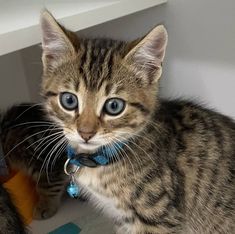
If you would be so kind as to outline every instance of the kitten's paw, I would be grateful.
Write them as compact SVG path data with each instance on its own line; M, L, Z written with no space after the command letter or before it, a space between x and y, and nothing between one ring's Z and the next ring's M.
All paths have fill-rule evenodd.
M41 220L42 219L47 219L51 217L56 213L58 209L58 205L52 204L54 205L50 204L46 203L48 202L39 202L35 208L34 210L33 217L35 219Z

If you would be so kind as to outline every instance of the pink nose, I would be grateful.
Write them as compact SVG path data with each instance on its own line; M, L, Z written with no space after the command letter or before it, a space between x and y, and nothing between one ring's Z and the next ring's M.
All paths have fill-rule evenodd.
M97 132L89 132L83 131L79 131L80 136L86 141L84 142L88 142L96 133Z

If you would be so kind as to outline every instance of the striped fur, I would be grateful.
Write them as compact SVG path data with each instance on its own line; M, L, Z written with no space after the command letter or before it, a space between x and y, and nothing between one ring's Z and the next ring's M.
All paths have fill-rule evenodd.
M4 115L1 124L2 131L1 140L7 163L8 163L11 168L22 171L31 177L36 184L37 191L39 196L39 200L35 208L34 215L34 219L45 219L50 217L55 214L59 206L61 197L63 193L65 184L67 179L63 172L63 165L66 158L61 146L66 146L62 144L63 135L59 133L60 129L46 117L40 104L22 104L20 105L11 107Z
M104 167L92 168L83 168L77 175L77 180L83 189L83 193L97 206L114 219L116 226L117 233L138 234L160 234L173 233L202 234L235 233L235 216L234 212L235 204L235 170L235 124L230 118L192 103L178 100L174 101L165 101L158 98L158 82L162 70L161 66L165 51L167 36L163 26L158 26L143 38L130 43L116 41L108 39L83 39L79 38L59 25L47 11L42 14L42 28L43 36L52 43L54 39L49 37L48 29L58 36L55 40L65 40L69 42L60 58L53 56L57 51L43 51L44 70L42 86L42 93L46 97L45 106L51 119L61 126L68 141L79 152L94 152L98 147L119 141L124 142L124 147L114 156L120 159L114 163ZM118 116L108 116L103 109L104 101L113 97L118 97L126 101L126 109ZM59 96L61 92L70 92L77 96L79 105L74 111L67 111L59 104ZM84 143L78 133L78 128L89 126L96 133L88 143ZM47 42L43 40L43 48ZM46 95L52 93L56 95Z
M11 199L7 191L4 189L0 183L0 234L26 234L27 232L25 228L21 218L17 211L17 210L12 203Z

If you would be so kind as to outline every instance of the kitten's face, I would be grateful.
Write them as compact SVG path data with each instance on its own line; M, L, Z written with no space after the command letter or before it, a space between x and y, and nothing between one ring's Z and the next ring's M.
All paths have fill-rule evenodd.
M157 87L156 83L161 73L161 62L164 55L166 39L164 44L160 40L157 45L162 51L161 56L156 57L156 61L152 61L154 54L149 55L148 61L143 60L144 52L152 52L151 44L144 48L141 44L145 38L139 43L129 44L126 43L102 39L92 40L86 40L78 39L72 34L62 31L60 27L48 13L44 13L41 21L43 32L43 45L44 51L43 58L44 66L43 89L43 95L46 96L46 106L52 119L58 123L63 129L65 135L71 145L79 151L90 152L94 151L101 146L124 141L139 134L149 120L150 116L156 105L156 101ZM158 33L165 33L164 27ZM150 35L150 40L153 36L154 35Z

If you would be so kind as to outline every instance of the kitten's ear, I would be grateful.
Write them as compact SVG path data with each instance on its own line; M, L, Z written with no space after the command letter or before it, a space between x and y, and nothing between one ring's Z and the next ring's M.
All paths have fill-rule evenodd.
M163 25L159 25L153 29L142 39L132 48L126 56L126 59L130 61L131 65L135 65L134 66L137 70L137 72L142 72L149 78L156 80L161 76L162 68L162 64L165 54L165 52L167 44L168 37L167 32L164 26Z
M43 53L42 58L44 66L44 68L51 67L49 66L56 67L60 62L64 56L71 56L75 54L75 49L72 43L69 39L65 32L52 15L46 10L44 10L41 14L40 22L42 33L42 45Z

